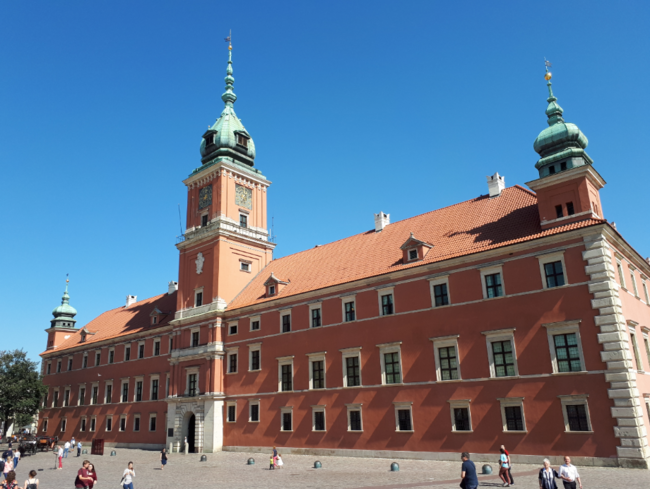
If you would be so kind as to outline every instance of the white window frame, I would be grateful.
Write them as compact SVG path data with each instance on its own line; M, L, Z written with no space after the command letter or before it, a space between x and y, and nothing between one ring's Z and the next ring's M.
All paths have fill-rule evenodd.
M420 259L420 255L417 244L416 246L410 247L406 249L407 262L412 262L416 261ZM412 251L416 251L416 256L413 258L410 256Z
M312 405L312 432L323 433L327 431L326 405ZM315 430L315 412L323 412L324 430Z
M402 358L401 351L401 347L402 341L397 341L399 342L394 342L376 345L379 350L380 354L381 376L382 385L404 385L404 375ZM400 383L395 383L387 384L386 381L385 354L391 353L395 353L396 351L399 355Z
M226 361L227 359L226 374L228 375L233 374L237 374L239 370L240 359L238 354L239 350L238 346L230 347L226 348ZM232 355L237 355L236 367L235 371L230 371L231 365L230 359Z
M229 336L233 336L238 335L239 332L238 321L229 321L227 324L227 335ZM231 327L235 327L235 333L231 333Z
M249 350L248 359L248 372L258 372L262 370L261 351L262 342L258 342L256 343L252 343L247 345ZM259 368L254 370L252 368L252 353L255 351L259 352Z
M145 399L145 394L144 390L145 386L144 381L144 376L135 376L134 379L133 401L133 402L143 402ZM142 399L139 401L137 399L137 387L138 382L142 382Z
M293 407L291 406L285 406L280 408L280 412L281 414L280 419L281 423L280 430L282 432L293 432L294 430L294 424ZM284 414L286 413L290 413L291 415L291 430L284 430Z
M633 266L630 264L628 264L628 269L632 283L632 293L633 291L635 298L639 298L638 288L637 285L636 275L635 273L637 269Z
M93 366L100 366L101 364L101 349L99 350L95 350L94 355L94 362ZM99 363L98 360L98 354L99 356Z
M450 414L451 420L452 432L457 433L474 433L473 427L474 427L472 419L470 404L471 400L469 399L463 399L461 400L448 400L450 407ZM454 409L462 409L461 408L468 409L468 414L470 429L468 430L457 430L456 427Z
M95 405L99 404L100 397L99 388L99 381L95 382L92 382L90 388L89 397L89 401L88 405ZM93 390L96 386L97 388L97 402L93 402Z
M396 303L394 290L395 286L385 287L386 288L377 289L377 293L379 310L379 317L388 316L392 316L396 314ZM393 310L392 314L383 314L382 297L388 295L392 295L392 300Z
M51 370L52 362L50 361L48 361L46 365L46 375L50 375L51 374Z
M148 430L149 432L153 432L157 431L158 424L157 419L157 413L150 413L149 417ZM156 419L156 429L152 430L151 427L151 423L152 419Z
M160 356L162 351L161 346L161 341L160 339L156 339L153 341L152 356ZM158 355L156 355L156 345L158 345Z
M357 316L356 299L356 294L346 296L342 297L341 298L342 318L342 322L353 322L358 320ZM350 321L346 321L346 312L345 307L346 303L350 303L352 301L355 314L355 319Z
M86 432L88 427L88 422L87 417L86 415L82 415L81 417L80 415L80 420L79 431L82 432Z
M201 344L201 338L200 327L195 327L190 329L190 348L196 348L200 346ZM193 341L193 337L194 333L198 333L198 341L196 346L194 346Z
M185 388L184 395L187 396L189 395L189 378L191 374L196 374L196 384L197 396L200 391L200 367L187 367L185 374Z
M393 402L394 407L395 419L395 431L403 433L414 433L414 423L412 407L413 402ZM401 410L409 410L410 414L411 430L399 430L399 420L398 411Z
M361 351L362 347L352 347L350 348L339 349L342 355L343 381L343 388L359 388L363 386L362 375ZM346 358L359 357L359 386L348 386Z
M251 399L248 403L249 408L248 417L248 422L253 423L259 423L261 418L261 404L260 399ZM256 420L252 420L252 407L253 405L257 405L258 409L258 419Z
M67 417L62 417L60 425L60 430L61 432L65 432L67 427Z
M109 348L107 359L107 364L111 364L115 363L115 349L116 348L113 347ZM111 352L112 354L112 362L110 361L111 359Z
M104 404L107 404L112 403L112 399L114 395L113 385L113 381L111 380L109 381L105 381L104 398ZM107 390L109 385L111 386L111 398L109 401L107 394L108 394Z
M62 361L60 358L57 362L56 373L61 373L62 365Z
M88 368L88 354L87 352L83 354L82 361L82 368Z
M242 216L245 217L246 223L246 227L245 225L244 229L249 229L250 227L250 222L249 224L250 216L248 212L242 212L240 209L239 214L239 218L238 225L240 225Z
M57 407L59 406L55 406L55 403L59 403L56 401L60 400L58 398L60 393L60 389L58 388L53 388L53 391L51 403L52 408ZM79 403L79 398L78 401Z
M312 311L316 309L320 310L320 326L317 327L322 327L324 324L323 318L323 314L322 301L319 301L314 303L309 304L309 328L315 328L312 324Z
M452 304L450 291L449 280L449 274L442 276L440 276L428 279L431 299L431 308L437 308L448 307ZM435 301L435 285L446 285L447 292L448 304L446 305L436 306Z
M647 304L650 304L650 296L648 291L647 282L647 278L646 276L642 274L641 277L642 285L642 289L644 293L644 297L643 301Z
M580 394L576 395L557 395L561 402L564 422L565 433L578 434L589 434L593 433L593 426L591 420L588 402L589 394ZM589 431L571 431L570 429L567 410L567 405L584 405Z
M137 353L137 359L145 359L146 357L146 342L144 341L138 341L137 348L138 348ZM140 350L142 346L142 358L140 355Z
M80 383L78 389L78 393L77 406L86 405L90 405L85 403L87 393L86 384L87 383ZM81 390L84 389L84 397L83 395L84 400L84 404L81 404L82 397L81 394Z
M150 324L152 325L156 325L158 322L158 316L156 315L152 315L151 318Z
M112 432L113 426L113 415L107 415L106 418L104 427L104 431L108 432ZM109 426L109 419L110 421L110 429Z
M539 262L540 274L542 282L542 289L550 289L547 285L545 269L544 268L545 264L561 261L563 274L564 278L564 285L551 288L555 289L569 285L568 277L566 267L565 260L564 256L565 250L539 255L536 257ZM503 275L502 277L502 283L503 281Z
M524 397L508 397L506 398L499 398L501 414L502 418L502 431L505 433L528 433L524 408ZM505 407L515 407L519 406L521 409L523 430L507 430L507 421L505 411Z
M125 402L123 399L124 384L125 384L129 385L129 389L130 389L130 381L127 377L127 379L122 379L120 383L119 402L122 403L128 403L128 396L127 394L127 399Z
M69 356L67 360L67 365L69 368L68 367L66 371L72 371L73 369L73 364L74 358L73 356ZM72 364L71 362L72 360Z
M140 432L141 430L141 416L139 413L133 415L133 432ZM136 428L136 419L138 424L137 429Z
M160 378L159 374L155 374L150 376L149 389L149 399L150 401L154 401L161 400L161 387ZM152 399L153 389L153 384L154 380L158 380L158 397L156 400Z
M626 286L626 284L623 267L621 258L616 257L617 273L619 275L620 285L622 289L628 290Z
M239 259L240 265L239 270L243 272L250 273L252 273L252 262L249 260Z
M480 271L481 283L483 295L483 299L498 299L507 295L505 285L503 270L503 265L498 265L496 266L490 266L485 268L481 268ZM488 297L487 291L487 287L485 279L486 276L496 274L496 273L500 274L502 291L502 295L497 297Z
M518 362L516 351L516 345L514 337L515 328L508 328L504 329L481 332L486 338L486 344L488 352L488 357L490 373L490 379L511 379L519 377ZM509 376L497 377L495 369L494 358L492 348L492 342L501 341L505 341L510 340L512 345L512 349L514 357L515 376Z
M97 417L96 415L92 415L90 418L89 430L87 431L92 432L96 432L97 424Z
M62 407L70 407L71 389L70 387L64 387L63 397L62 402ZM66 396L67 398L67 403L66 400Z
M558 366L556 350L553 336L561 334L576 334L577 344L579 352L581 367L580 372L586 371L584 356L580 333L580 329L581 320L575 320L569 321L543 324L541 325L547 329L547 335L552 365L553 374L565 375L578 373L573 371L567 372L560 372Z
M362 407L362 403L352 403L348 404L345 404L347 411L347 431L354 433L362 433L364 430L363 416ZM361 430L351 430L350 411L359 411L360 414Z
M237 401L227 401L226 404L226 423L230 423L232 424L236 423L237 419ZM229 413L230 407L234 407L234 411L235 415L233 420L229 419Z
M278 365L278 393L287 392L292 392L295 390L294 381L294 372L293 363L294 356L277 357ZM291 365L292 380L291 385L292 389L288 391L282 391L282 365Z
M310 353L307 354L309 366L309 390L324 390L327 388L326 371L326 351L322 352ZM323 381L324 387L315 389L313 386L313 367L312 362L323 361Z
M42 432L47 432L49 418L43 418Z
M627 324L628 326L629 345L634 363L634 369L639 373L645 373L644 364L640 351L638 339L639 335L636 329L637 323L633 321L628 320ZM641 365L641 369L637 368Z
M125 414L121 414L123 415L120 415L118 423L118 432L126 432L127 430L127 415ZM124 429L122 429L122 420L124 420Z
M261 316L257 315L259 316L251 316L249 319L249 331L260 331L261 329ZM256 329L252 329L253 322L255 322L255 321L259 322L259 328L255 330Z
M288 309L284 309L279 311L280 315L279 314L280 319L279 330L281 334L284 334L289 333L293 331L293 322L291 317L292 313L292 309L290 308ZM287 332L283 332L283 319L281 319L285 316L289 316L290 317L289 322L290 330Z
M194 307L199 307L201 306L197 306L197 297L200 292L202 295L202 306L205 305L204 287L200 287L195 289L194 290Z
M462 379L459 349L458 342L459 335L451 335L447 336L429 338L433 345L436 374L436 382L457 382ZM454 346L456 353L458 379L443 380L441 374L441 369L439 353L439 348Z

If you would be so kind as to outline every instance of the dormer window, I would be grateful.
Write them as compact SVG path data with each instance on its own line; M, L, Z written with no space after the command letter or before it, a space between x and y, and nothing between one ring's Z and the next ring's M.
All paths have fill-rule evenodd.
M151 319L151 325L153 325L157 324L158 320L158 317L156 316L152 316Z
M403 263L411 262L421 260L423 260L433 245L420 240L414 237L412 232L409 237L400 248L403 252Z
M408 257L410 261L415 260L418 258L418 254L417 249L410 249L412 250L408 250Z
M560 170L563 171L567 169L567 164L566 162L562 162L560 165Z
M276 287L275 285L271 285L269 286L268 287L268 295L273 296L271 295L275 295L276 291Z
M206 147L214 143L214 133L213 133L206 135L204 139L205 139L205 145Z
M556 169L554 165L553 165L549 167L549 175L551 175L556 173Z
M81 334L81 342L85 342L86 340L86 334L87 333L83 332Z
M237 144L246 148L248 148L248 138L245 136L241 134L237 134Z
M273 296L278 294L284 286L288 285L290 283L281 280L276 277L273 272L267 281L263 284L266 288L266 293L267 297Z

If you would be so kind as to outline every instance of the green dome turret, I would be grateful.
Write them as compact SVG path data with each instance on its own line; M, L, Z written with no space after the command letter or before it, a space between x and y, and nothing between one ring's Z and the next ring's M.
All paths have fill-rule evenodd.
M549 127L545 129L539 134L534 143L534 150L542 157L536 164L540 177L546 176L575 167L594 163L584 150L588 144L588 139L575 124L565 122L563 118L563 110L557 102L552 90L551 75L547 68L546 76L549 93L548 104L546 111Z
M225 104L225 107L215 124L208 128L201 141L200 150L203 165L208 164L218 157L227 157L234 161L253 167L255 156L255 146L252 138L234 111L234 104L237 98L234 92L234 81L232 63L232 45L229 45L229 57L228 61L225 91L221 97Z
M74 327L76 321L73 317L77 315L77 310L69 304L69 299L68 288L69 280L66 278L66 287L62 299L61 305L58 306L51 312L54 317L51 321L53 327Z

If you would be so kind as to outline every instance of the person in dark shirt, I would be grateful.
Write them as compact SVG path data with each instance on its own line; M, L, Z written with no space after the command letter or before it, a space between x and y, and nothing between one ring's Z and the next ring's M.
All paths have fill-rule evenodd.
M470 460L470 456L468 452L463 452L461 457L463 461L461 469L461 482L460 487L464 489L477 489L478 485L478 481L475 464Z
M78 470L77 476L75 480L75 488L80 489L84 489L89 487L89 482L93 480L92 477L89 477L87 468L89 464L89 460L84 460L83 465L82 463L82 468Z

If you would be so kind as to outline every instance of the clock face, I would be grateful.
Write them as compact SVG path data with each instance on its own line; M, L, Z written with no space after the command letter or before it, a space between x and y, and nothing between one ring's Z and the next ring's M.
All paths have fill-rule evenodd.
M236 204L247 209L252 209L252 190L246 187L240 185L236 185Z
M208 207L212 202L212 187L211 185L201 189L199 193L199 210Z

